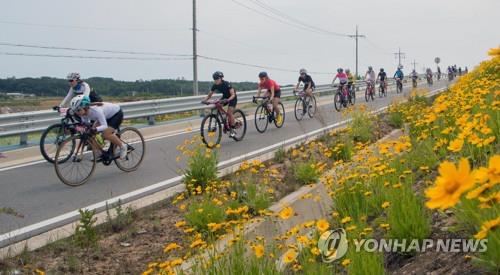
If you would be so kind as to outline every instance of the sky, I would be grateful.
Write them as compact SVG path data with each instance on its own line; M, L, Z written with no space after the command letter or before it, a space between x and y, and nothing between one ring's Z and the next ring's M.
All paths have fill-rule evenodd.
M462 0L423 0L417 1L383 0L376 1L360 0L342 1L335 0L197 0L198 55L267 67L263 69L199 58L199 80L210 80L213 72L219 70L224 72L227 81L257 81L259 71L266 70L272 78L283 84L290 84L296 81L299 68L307 68L317 83L329 83L338 67L349 68L354 72L355 64L355 40L335 33L354 34L357 25L366 38L359 38L359 69L361 75L370 64L376 69L383 67L392 74L398 63L394 54L400 47L406 58L402 62L407 72L415 59L418 72L426 66L435 69L434 57L441 57L441 68L451 64L471 68L486 58L488 49L500 45L500 31L498 20L499 0L466 1ZM192 52L192 1L186 0L97 0L75 1L51 0L2 0L0 4L0 43L102 50L164 53L190 56ZM161 55L133 55L129 54L17 47L0 45L0 78L13 77L64 77L70 72L80 72L83 78L98 76L123 80L193 78L192 61L184 56L175 56L184 60L164 60L172 57ZM92 59L6 55L6 53L131 58L152 59L156 60ZM262 3L274 9L282 18L257 5ZM300 21L300 26L290 20Z

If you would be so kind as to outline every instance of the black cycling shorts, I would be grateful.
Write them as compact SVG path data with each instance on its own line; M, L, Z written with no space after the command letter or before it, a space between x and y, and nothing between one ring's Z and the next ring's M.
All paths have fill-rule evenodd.
M281 90L275 90L274 95L275 97L280 98L281 96Z
M227 106L235 108L237 104L237 96L234 97L236 98L234 98L228 102L228 103L224 105L224 106L228 105Z
M120 126L123 121L123 113L121 109L120 108L119 112L118 112L110 118L106 120L109 128L110 126L116 130L118 130Z

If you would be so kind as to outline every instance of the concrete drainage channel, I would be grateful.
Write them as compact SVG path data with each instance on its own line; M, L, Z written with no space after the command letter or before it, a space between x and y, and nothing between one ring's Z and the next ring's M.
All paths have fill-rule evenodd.
M72 235L78 222L79 213L76 210L51 219L0 235L0 259L18 255L26 249L30 251L34 250L61 239L66 238ZM106 201L91 205L85 208L89 210L96 210L97 225L106 222L106 205L112 205L120 201L123 207L130 207L134 209L138 209L149 206L161 201L169 198L180 192L185 191L185 185L181 183L183 178L181 175L126 194L112 198ZM252 152L219 163L219 176L225 176L237 170L240 163L246 160L255 160L266 161L274 157L274 153L281 148L285 150L295 146L305 141L314 139L324 134L333 129L345 126L351 119L349 119L339 122L316 130ZM442 87L427 94L428 97L432 96L447 89ZM384 107L372 112L374 115L386 111L388 107ZM306 190L308 188L304 187L297 192ZM115 215L114 211L111 211L111 216Z

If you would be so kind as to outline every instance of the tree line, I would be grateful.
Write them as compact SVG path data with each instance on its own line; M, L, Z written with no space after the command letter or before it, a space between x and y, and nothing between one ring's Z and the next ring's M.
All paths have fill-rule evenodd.
M193 95L193 82L189 80L179 79L140 80L134 81L119 81L112 78L96 77L92 77L84 80L99 94L105 96L110 96L121 97L119 96L147 95L171 97L186 96ZM26 94L34 94L37 96L64 96L67 92L69 88L67 81L64 79L48 77L32 78L20 78L10 77L12 78L0 79L0 92L4 93L19 92ZM232 82L237 91L254 90L257 88L257 83L251 82ZM203 94L209 90L213 82L203 81L199 81L199 92Z

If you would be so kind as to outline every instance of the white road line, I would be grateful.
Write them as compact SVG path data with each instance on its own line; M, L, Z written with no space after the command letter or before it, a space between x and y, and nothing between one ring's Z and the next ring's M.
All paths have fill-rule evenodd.
M302 139L304 139L324 131L334 128L343 124L347 123L350 119L345 120L330 125L296 137L288 139L278 143L245 154L219 163L218 168L229 164L233 164L244 159L282 146L286 144L292 143ZM119 201L126 201L131 198L153 190L158 189L182 180L183 176L178 176L137 190L97 203L91 205L83 208L89 210L98 209L106 206L106 204L111 205L116 203ZM4 234L0 235L0 243L15 237L35 231L54 224L59 223L65 220L79 216L79 212L76 210L49 219L41 222L14 230ZM431 91L426 95L429 96L436 94L438 92L446 89L446 87ZM378 113L386 110L389 106L385 106L371 112L374 113Z

